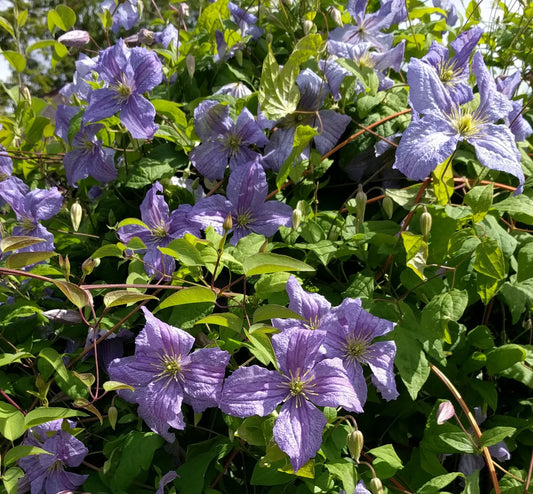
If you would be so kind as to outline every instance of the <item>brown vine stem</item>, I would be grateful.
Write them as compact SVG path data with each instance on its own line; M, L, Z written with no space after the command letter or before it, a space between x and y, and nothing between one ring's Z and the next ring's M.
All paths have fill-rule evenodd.
M233 460L240 450L238 450L240 449L235 447L230 453L225 463L221 472L219 472L217 476L211 484L209 489L214 489L214 488L221 479L223 476L225 472L229 467L233 461Z
M481 439L482 433L474 417L470 411L466 403L457 389L442 371L433 364L429 363L430 367L434 374L436 374L454 396L460 405L467 417L478 440ZM499 485L493 461L488 448L485 446L481 449L486 462L494 489L495 494L501 494Z

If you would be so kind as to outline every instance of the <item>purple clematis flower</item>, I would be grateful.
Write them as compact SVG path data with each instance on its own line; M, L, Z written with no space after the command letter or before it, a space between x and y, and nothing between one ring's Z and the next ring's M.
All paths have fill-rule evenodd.
M73 95L75 95L80 99L86 101L88 100L90 94L93 90L91 86L87 81L93 81L93 70L97 64L98 57L91 58L81 52L78 60L75 62L76 70L73 76L73 82L67 84L61 88L60 93L64 97L69 98Z
M241 35L243 38L249 36L253 39L257 39L261 37L265 30L256 26L257 21L257 17L249 12L244 10L233 2L228 2L228 7L233 21L238 24Z
M117 178L117 172L114 162L114 151L110 149L102 147L102 141L97 139L96 134L103 126L99 124L82 125L81 128L74 137L71 144L73 149L65 154L63 161L65 168L68 183L73 187L78 181L88 177L89 175L101 182L106 183ZM58 105L56 116L56 134L68 143L68 131L70 120L80 109L64 105Z
M510 76L506 77L499 76L496 80L496 86L498 90L510 100L511 100L512 108L511 112L504 118L504 122L508 125L517 142L523 141L533 133L533 130L530 124L522 117L522 104L520 100L513 101L512 98L515 91L522 79L519 71L517 71Z
M185 425L181 409L183 401L192 406L195 413L203 412L206 408L218 406L221 394L225 369L230 357L229 353L216 348L204 348L189 354L194 342L194 337L182 330L171 326L154 317L146 308L142 307L146 321L146 325L136 338L135 356L113 360L109 366L109 374L112 379L134 387L135 391L126 390L119 392L124 399L139 404L138 413L152 430L171 442L175 438L169 431L169 427L184 429Z
M327 337L324 344L326 350L325 355L329 358L336 357L341 359L362 405L365 403L367 395L367 387L363 372L362 364L369 366L373 373L372 382L387 401L397 398L398 394L395 382L393 365L396 352L395 342L389 341L372 342L376 338L382 336L393 330L395 323L373 316L362 308L360 299L352 299L348 298L339 306L332 309L330 313L322 323L322 327L327 328Z
M318 128L318 135L312 139L317 149L322 155L331 150L336 144L351 120L349 116L338 113L332 110L320 110L329 91L325 81L309 69L304 69L299 75L296 81L300 92L300 99L296 111L280 120L277 124L278 129L270 136L270 142L265 148L265 165L278 172L292 151L296 128L300 125L307 125Z
M293 319L272 319L272 325L276 328L281 330L294 329L308 329L306 330L327 329L321 324L325 317L330 311L331 305L326 298L317 293L311 293L303 290L296 278L291 275L287 282L286 289L289 296L289 308L304 318L303 320Z
M163 274L171 274L175 269L175 262L174 258L162 254L157 247L165 247L174 239L183 237L187 233L200 237L200 226L191 218L192 206L187 204L182 204L170 214L169 209L162 194L163 188L159 182L155 182L153 186L147 193L140 207L142 222L126 225L119 228L118 233L122 242L127 243L134 237L139 237L148 248L144 257L146 272L151 276L159 277Z
M161 44L165 49L168 48L171 43L177 48L179 47L179 32L173 24L168 24L164 29L164 30L160 32L154 33L154 41Z
M155 53L145 48L136 47L129 50L125 45L122 39L117 44L101 52L94 70L99 73L107 87L96 90L90 94L89 103L82 123L98 121L111 116L120 111L120 119L134 138L143 139L151 139L159 127L154 123L155 109L151 103L141 95L160 84L162 80L162 68L160 61Z
M119 28L123 27L127 30L131 29L135 24L139 17L137 6L137 0L104 0L101 4L101 8L104 12L107 8L111 15L113 20L112 29L114 33L118 32Z
M272 336L272 343L280 371L269 370L255 365L238 369L226 380L219 407L224 413L238 417L265 416L273 412L280 403L282 405L273 430L274 439L282 451L289 455L292 469L297 472L309 459L315 456L322 442L322 432L327 422L325 416L316 406L342 407L350 411L361 411L358 399L339 358L323 360L319 350L326 337L326 332L322 331L289 330Z
M404 0L391 0L387 2L383 2L379 10L374 13L366 14L367 4L367 0L349 0L347 9L354 19L354 25L349 25L337 28L329 34L329 39L355 45L362 43L368 43L377 49L383 51L389 50L392 46L393 34L383 33L382 30L390 28L393 24L400 22L406 18L407 14Z
M452 27L456 25L459 20L458 12L456 7L454 3L449 0L432 0L433 6L439 8L443 9L446 13L444 16L446 20L446 26Z
M494 123L508 115L512 108L510 101L496 89L496 85L484 63L482 56L477 52L473 58L473 70L476 76L481 102L476 110L455 104L447 94L442 83L432 68L427 64L416 59L411 60L408 71L408 78L412 87L426 87L426 92L413 91L410 96L412 109L416 112L423 114L423 118L414 118L404 133L396 152L396 160L393 166L411 179L422 180L454 152L459 142L466 141L474 147L479 162L488 168L509 173L517 177L520 185L516 193L521 191L525 179L520 163L520 155L515 143L514 137L507 126ZM417 84L411 84L414 77L420 78Z
M31 428L28 437L24 440L23 445L39 447L52 454L41 454L24 457L19 460L18 464L27 474L18 481L18 493L27 492L31 485L31 493L37 493L56 494L63 490L74 491L85 482L89 476L66 472L65 467L78 467L88 453L88 450L81 441L67 431L62 429L62 420L59 419ZM75 422L67 420L71 429L76 426Z
M450 58L449 50L437 42L433 42L428 52L421 60L431 67L437 77L442 83L441 85L433 84L430 89L441 102L450 99L453 104L461 105L473 99L473 93L468 83L469 71L469 60L472 53L483 33L482 28L476 27L460 34L450 45L456 54ZM419 64L415 64L408 74L408 80L412 95L418 92L427 92L429 88L421 85L427 80L419 75ZM438 94L441 90L445 94Z
M235 122L229 117L229 106L209 100L201 103L194 111L195 125L195 132L204 142L194 149L190 155L190 160L200 173L211 180L219 180L223 178L226 167L229 163L231 171L257 159L260 155L249 146L263 147L269 142L263 131L247 108L243 109Z
M0 183L0 197L4 199L11 207L15 214L20 224L14 228L12 234L15 236L30 236L46 240L19 250L19 252L54 251L54 236L43 226L39 222L43 220L48 220L57 214L62 206L63 198L56 186L49 190L39 189L30 190L21 180L16 177L12 177L9 179Z
M227 188L227 201L223 196L218 194L203 199L195 204L191 217L195 221L201 224L204 229L211 225L218 234L223 234L223 223L227 216L231 215L233 222L233 235L230 241L231 245L236 245L241 238L253 232L269 237L275 234L280 226L290 226L292 222L292 210L289 206L278 201L265 201L268 191L268 186L263 168L257 160L249 164L238 167L230 176Z

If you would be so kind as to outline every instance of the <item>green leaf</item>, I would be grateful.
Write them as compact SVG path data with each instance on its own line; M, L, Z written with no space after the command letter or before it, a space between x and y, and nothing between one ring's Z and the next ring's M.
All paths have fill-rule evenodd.
M23 27L25 25L28 18L28 10L22 10L21 12L20 10L17 16L17 24L19 27Z
M522 247L518 253L517 260L517 264L518 268L516 281L521 282L533 279L533 242L529 242L523 247Z
M461 453L477 454L480 452L474 446L470 440L463 431L458 432L448 432L440 434L438 437L455 451Z
M46 48L52 46L53 46L58 42L54 40L41 40L32 44L26 48L26 54L28 54L35 50Z
M284 255L282 255L271 253L257 253L245 259L243 263L243 268L246 276L251 276L261 274L277 272L304 271L314 271L314 268L303 262Z
M482 220L491 208L494 192L492 183L484 186L477 186L473 188L465 195L464 202L471 207L473 214L473 221L476 223Z
M76 15L74 11L70 8L65 5L58 5L55 10L53 9L48 12L47 18L48 28L51 33L57 25L62 31L67 31L71 29L74 25L76 21Z
M113 291L106 294L103 299L104 304L107 308L148 300L158 300L157 296L150 295L146 295L141 293L124 290L116 290L118 291Z
M206 287L197 286L183 289L172 294L161 302L156 311L178 305L200 303L210 302L214 304L216 299L216 295L214 291Z
M482 325L478 325L468 333L467 338L468 343L480 349L484 350L488 350L494 348L494 339L491 330L486 326Z
M11 66L18 72L23 72L26 67L26 60L23 55L19 53L14 51L6 50L7 51L2 51L2 53Z
M69 375L61 356L56 350L51 347L45 347L40 352L39 356L47 361L53 368L56 373L65 381L69 379Z
M42 140L45 127L50 123L50 119L46 117L36 116L27 128L26 133L26 141L31 144L36 144Z
M372 464L378 477L382 479L386 479L391 477L400 469L404 467L401 460L396 453L391 443L383 446L371 449L367 452L375 457L375 458Z
M58 255L54 252L50 252L36 251L34 252L28 252L16 253L9 256L6 260L6 266L11 269L17 269L46 260L53 256Z
M14 406L9 403L0 402L0 434L10 441L14 441L25 433L24 421L24 415Z
M200 266L205 264L205 263L200 252L195 245L190 242L185 238L179 238L181 239L176 239L169 243L167 247L158 249L164 254L169 255L179 260L184 266Z
M236 315L232 313L215 313L196 321L196 324L212 324L220 326L229 328L236 332L241 332L243 322L241 318Z
M244 331L250 343L244 345L249 348L251 352L259 361L265 365L274 364L276 363L276 359L270 339L266 334L276 330L270 327L266 327L260 328L252 332Z
M299 65L318 55L324 44L321 34L309 34L298 40L291 55L290 55L289 59L296 64Z
M458 321L462 316L468 304L468 295L466 291L454 289L442 294L433 297L429 303L424 307L421 317L421 324L428 332L432 332L437 334L439 338L443 338L449 343L451 343L450 337L447 331L449 321Z
M422 235L418 235L411 232L402 232L401 236L406 253L406 265L414 271L422 280L426 279L423 273L427 262L428 250L428 245L424 240Z
M442 489L448 485L458 477L463 477L464 479L464 474L458 472L450 473L438 476L427 482L419 489L416 492L416 494L436 494L440 493Z
M0 354L0 367L14 363L20 363L21 359L24 358L30 358L34 355L28 352L17 352L13 354L8 353L4 353Z
M149 101L153 104L153 105L157 113L159 113L167 117L173 122L179 126L185 128L187 127L187 119L185 114L180 107L181 105L175 102L167 100L159 99L153 99Z
M4 457L4 464L7 466L26 456L42 454L52 455L52 453L41 448L34 446L22 445L11 448Z
M480 273L495 279L498 280L505 278L506 274L504 257L497 241L491 238L486 238L475 248L475 259L473 265L474 270Z
M300 95L296 82L299 71L299 65L293 62L287 62L280 73L279 66L273 54L271 46L263 63L263 66L258 97L262 111L267 118L273 120L277 120L296 110Z
M487 354L487 365L486 363L487 370L490 375L498 374L519 362L523 362L526 358L526 351L522 346L515 344L507 344L496 348Z
M94 383L96 379L94 375L90 373L78 373L72 370L72 374L78 379L89 389L91 388Z
M355 474L354 464L346 458L342 459L333 461L328 460L324 465L330 473L332 475L338 478L342 483L343 488L346 493L353 493L357 482L357 478Z
M15 37L14 31L13 27L9 21L3 17L0 17L0 27L6 31L13 37Z
M406 386L410 396L415 401L419 392L429 376L430 372L430 367L422 347L421 343L400 331L395 331L394 336L397 346L397 353L395 359L395 364L398 369L401 378Z
M305 320L304 318L297 313L283 306L275 304L270 304L261 306L254 312L253 319L253 324L274 318Z
M92 298L91 293L69 282L65 282L58 280L53 280L53 282L76 307L81 308L92 305Z
M81 411L57 407L38 407L28 413L25 417L25 428L28 429L44 423L59 419L63 419L67 418L80 416L84 417L88 415Z
M517 429L513 427L498 426L490 429L483 432L480 441L480 447L489 447L494 445L498 443L504 439L510 437L515 433Z
M17 494L18 484L19 479L25 475L25 472L21 469L17 467L12 467L7 470L3 476L2 481L3 479L4 486L6 490L6 494Z
M209 33L214 36L215 31L218 30L223 33L225 30L222 20L230 18L230 13L228 7L228 0L217 0L217 1L206 6L199 17L197 26L199 30L205 30Z
M533 225L533 200L525 195L521 194L516 196L511 196L504 200L493 205L493 210L494 209L501 213L506 213L511 217L518 221L529 225Z
M432 184L435 195L439 204L444 205L449 203L451 198L454 193L454 180L452 166L447 158L443 163L439 164L432 173L433 178L433 182Z
M114 391L122 389L128 389L132 391L134 391L133 387L124 383L116 381L107 381L102 384L104 390L108 392L110 391Z
M114 244L109 244L103 246L99 248L90 255L91 259L99 259L105 257L116 257L121 258L123 257L123 253L125 249L118 245Z

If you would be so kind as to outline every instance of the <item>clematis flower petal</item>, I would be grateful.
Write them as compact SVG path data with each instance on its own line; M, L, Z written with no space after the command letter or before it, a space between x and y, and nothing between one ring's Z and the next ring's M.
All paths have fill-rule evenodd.
M134 138L143 139L152 139L155 133L159 129L158 125L153 122L156 113L154 106L146 99L142 96L133 94L129 97L126 104L122 108L120 117L123 123Z

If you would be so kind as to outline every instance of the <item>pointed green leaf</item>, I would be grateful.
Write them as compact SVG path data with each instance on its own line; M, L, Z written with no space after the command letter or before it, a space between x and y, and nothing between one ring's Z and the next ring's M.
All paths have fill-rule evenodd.
M25 445L21 445L10 449L4 457L4 464L7 466L15 462L19 459L28 456L42 454L52 455L52 453L41 448L34 446Z
M237 332L241 331L243 322L241 318L236 315L232 313L215 313L196 321L196 324L212 324L229 328Z
M73 304L79 308L92 305L92 297L89 291L83 289L69 282L65 282L58 280L54 280L53 282L64 294Z
M523 362L526 358L526 351L522 346L515 344L506 344L494 349L487 354L487 363L486 365L488 373L491 375L497 374L509 368L519 362Z
M26 66L26 60L24 56L18 52L6 50L7 51L2 51L2 53L11 66L18 72L23 72Z
M0 27L2 28L6 31L13 37L15 37L14 30L11 24L8 20L3 17L0 17Z
M158 300L157 296L150 295L146 295L141 293L124 290L119 290L107 293L103 298L104 304L107 308L127 304L134 303L146 300Z
M275 304L270 304L261 306L254 312L253 319L253 324L274 318L305 320L304 318L297 313L283 306Z
M4 353L0 354L0 367L6 365L8 365L14 363L20 363L21 359L24 358L30 358L34 356L31 353L27 352L17 352L13 354L8 353Z
M96 250L91 256L92 259L99 259L105 257L115 257L122 258L125 247L123 244L118 245L116 244L109 244L101 247Z
M443 163L439 164L432 173L433 181L432 185L439 204L444 205L449 203L454 191L454 180L452 166L447 158Z
M424 240L422 235L418 235L407 231L401 233L401 236L406 253L406 265L414 271L422 280L426 279L423 272L426 266L428 253L428 245Z
M96 379L94 375L90 373L78 373L72 370L72 374L77 378L89 389L91 388L94 383Z
M14 406L8 403L0 402L0 434L10 441L14 441L25 433L24 423L24 415Z
M59 419L62 419L79 416L87 416L87 414L81 411L57 407L38 407L28 413L25 417L25 428L28 429L47 422Z
M216 295L214 291L206 287L197 286L199 287L192 287L181 290L172 294L160 303L157 310L159 310L178 305L200 303L210 302L214 303L216 299Z
M516 428L512 427L499 426L490 429L483 432L480 441L480 447L489 447L494 445L498 443L504 439L512 436L516 432Z
M475 260L472 267L478 272L497 280L503 279L506 276L504 256L496 239L490 238L486 238L475 248Z
M287 256L271 253L257 253L245 259L243 263L243 268L246 276L277 272L304 271L314 271L314 268L303 262Z
M32 44L26 48L26 54L28 54L35 50L46 48L52 46L53 46L58 42L54 40L42 40L36 42Z
M61 356L56 350L50 347L46 347L40 352L39 356L46 360L54 369L61 378L65 380L69 380L69 375Z
M37 251L33 252L27 252L17 253L13 254L6 259L6 266L11 269L19 269L23 267L38 263L56 255L58 255L54 252L50 252Z
M490 209L491 209L494 191L493 184L482 186L477 186L468 191L463 201L472 209L474 222L476 223L482 220Z
M0 251L5 252L12 251L20 249L33 245L37 243L45 242L45 240L40 238L33 237L27 236L9 236L4 238L0 242Z
M134 392L134 388L132 386L116 381L108 381L103 383L103 389L108 392L123 389L128 389Z

